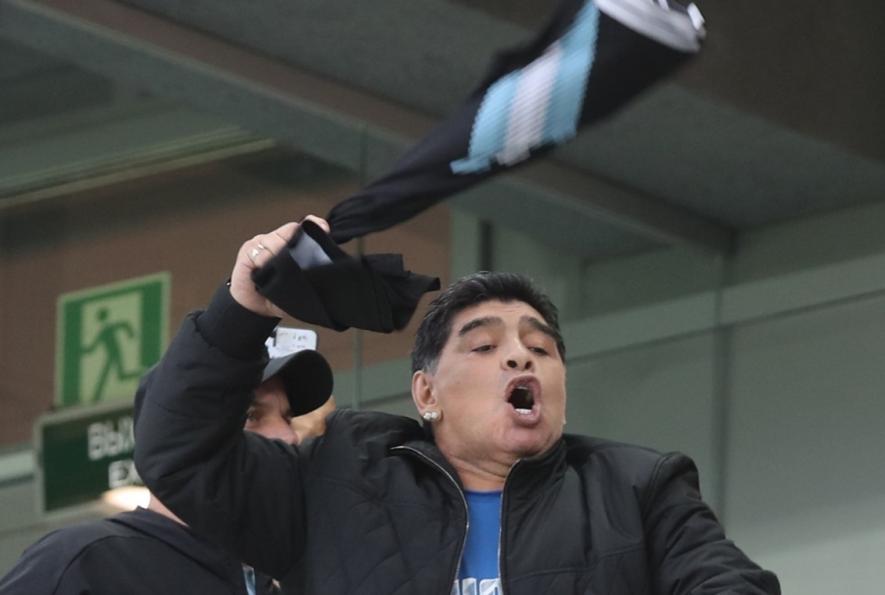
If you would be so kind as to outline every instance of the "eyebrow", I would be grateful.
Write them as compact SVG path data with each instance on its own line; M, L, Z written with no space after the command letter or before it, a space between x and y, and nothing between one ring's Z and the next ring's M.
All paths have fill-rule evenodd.
M520 318L520 325L527 325L547 335L553 339L558 341L558 335L550 326L534 317L525 315Z
M457 336L462 337L477 328L487 326L495 326L503 324L503 319L496 316L488 316L471 320L461 327ZM520 326L529 326L533 329L543 333L558 341L558 335L549 325L532 316L525 315L520 318L519 323Z
M468 333L478 328L485 326L498 325L502 325L503 321L500 317L494 316L488 316L471 320L461 327L461 328L458 332L458 336L462 337Z

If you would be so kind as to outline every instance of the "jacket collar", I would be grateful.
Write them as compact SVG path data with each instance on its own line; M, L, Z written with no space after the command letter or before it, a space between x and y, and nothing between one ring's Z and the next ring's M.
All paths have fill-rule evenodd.
M452 477L463 492L464 488L459 476L454 468L445 457L433 441L432 435L423 439L417 439L406 441L398 447L414 451L438 466Z
M566 455L567 449L564 439L560 438L551 448L537 456L518 460L511 469L505 485L509 493L530 496L539 492L545 486L554 482L563 475L566 467ZM456 471L438 448L432 438L432 434L428 434L424 439L406 441L401 446L418 452L435 463L451 475L462 489L464 489Z
M539 496L549 487L555 484L564 474L566 466L566 446L564 441L561 437L552 447L543 453L533 457L521 459L512 467L505 486L513 499L517 502L521 500L532 500Z

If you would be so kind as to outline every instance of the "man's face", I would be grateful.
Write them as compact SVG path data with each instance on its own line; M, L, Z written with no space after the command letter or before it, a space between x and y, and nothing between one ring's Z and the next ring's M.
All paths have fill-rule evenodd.
M566 404L565 367L549 329L542 316L526 303L491 300L467 308L454 316L450 335L433 372L416 372L412 390L425 391L428 403L415 396L419 408L442 411L442 419L433 425L437 443L446 455L479 464L486 461L511 465L517 459L543 453L562 436Z
M297 436L291 424L292 416L287 396L282 381L276 376L265 381L255 390L252 402L247 413L247 419L244 426L245 430L254 432L271 439L278 439L291 444L298 444Z

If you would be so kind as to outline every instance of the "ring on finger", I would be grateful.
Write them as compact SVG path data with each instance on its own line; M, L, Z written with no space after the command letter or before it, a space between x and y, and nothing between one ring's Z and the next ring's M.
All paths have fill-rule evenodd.
M267 249L263 244L259 242L257 246L252 248L248 255L250 259L254 262L257 257L262 251Z

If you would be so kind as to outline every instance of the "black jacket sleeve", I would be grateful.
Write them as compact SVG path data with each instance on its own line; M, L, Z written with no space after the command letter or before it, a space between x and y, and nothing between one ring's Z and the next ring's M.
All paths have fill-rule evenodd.
M259 316L241 307L230 296L228 289L222 286L205 312L189 315L149 379L142 384L143 400L137 407L135 461L139 473L151 492L202 536L218 544L252 566L274 576L283 576L301 553L304 521L301 458L295 448L242 430L253 390L258 386L266 359L263 342L278 320Z
M781 591L775 574L760 568L728 539L713 512L700 498L697 469L689 458L680 454L669 454L661 458L656 466L644 498L644 522L651 566L654 570L655 593L705 595L779 595Z

